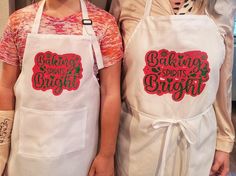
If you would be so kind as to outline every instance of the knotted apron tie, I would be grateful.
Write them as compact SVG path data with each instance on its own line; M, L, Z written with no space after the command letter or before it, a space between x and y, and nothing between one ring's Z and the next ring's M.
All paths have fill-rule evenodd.
M189 122L194 119L203 117L203 115L209 111L211 107L208 107L204 112L197 115L191 118L184 119L178 120L172 119L168 119L154 120L152 124L151 123L151 127L155 130L162 128L167 128L167 129L162 156L161 164L159 172L159 176L164 176L165 166L166 168L167 151L171 138L171 133L173 130L173 126L178 125L180 128L184 136L189 144L195 144L197 141L197 135L198 131L192 126L191 126Z

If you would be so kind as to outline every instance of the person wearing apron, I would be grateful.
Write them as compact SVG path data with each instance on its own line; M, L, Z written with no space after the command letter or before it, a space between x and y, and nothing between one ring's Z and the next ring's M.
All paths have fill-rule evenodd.
M230 77L228 73L232 71L232 28L227 26L232 26L233 10L236 6L232 6L232 2L226 1L216 5L222 15L213 19L211 15L213 3L206 7L207 1L203 2L203 10L199 10L195 13L198 1L174 1L158 1L154 0L124 1L113 1L112 12L119 18L125 46L125 50L123 66L122 93L122 111L116 158L117 176L200 176L219 175L226 176L229 165L229 153L232 149L234 141L234 131L230 116ZM192 4L193 6L186 11L179 6L187 7ZM223 25L229 21L229 25ZM229 81L225 86L225 80ZM180 15L185 13L189 15Z
M8 129L1 128L1 133L8 136L2 143L8 143L11 136L11 147L6 175L11 176L86 176L88 175L93 176L101 174L105 176L109 176L114 174L114 158L116 138L118 131L120 104L120 93L119 89L120 85L120 60L122 57L122 44L120 35L114 19L111 15L106 12L83 0L79 1L64 1L64 11L60 11L63 6L59 1L44 0L39 3L25 8L23 11L27 13L37 5L38 5L37 11L32 21L32 26L27 36L21 68L12 66L8 64L11 61L5 61L2 54L0 59L4 61L0 87L1 110L0 118L6 118L0 126ZM48 33L45 34L38 31L44 26L45 19L44 8L48 8L48 13L54 11L48 7L54 3L58 5L59 13L66 14L66 11L70 13L75 9L76 14L65 18L72 21L81 9L81 19L77 25L81 25L82 35L66 33L61 35ZM112 62L105 66L102 53L105 47L105 41L115 54L107 54L106 57L114 57ZM12 40L6 37L11 34L7 29L0 45L3 54L4 43L8 39L8 43ZM102 33L106 39L101 44L95 33L95 30ZM99 114L101 114L101 125L100 146L98 149L99 125ZM10 137L13 114L8 113L11 107L15 109L12 133ZM65 28L59 21L57 24L58 33ZM99 70L101 87L95 73L97 68ZM103 18L108 21L99 26L98 20ZM96 15L91 14L93 21L89 17L93 10ZM22 11L17 11L11 19L15 16ZM112 39L109 38L109 33L114 35ZM74 3L74 7L69 5L70 3ZM109 43L111 39L115 44ZM15 105L13 99L13 94L15 97ZM51 26L48 22L48 30ZM28 29L28 23L24 26ZM4 153L8 154L7 148ZM4 164L0 167L4 169ZM12 91L13 89L14 84L14 95ZM110 50L105 51L112 53ZM104 28L100 27L104 24ZM8 87L10 91L6 91Z

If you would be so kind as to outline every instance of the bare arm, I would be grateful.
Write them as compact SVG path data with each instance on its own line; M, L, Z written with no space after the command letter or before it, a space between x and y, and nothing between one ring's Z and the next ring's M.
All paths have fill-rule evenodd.
M15 100L14 93L13 89L16 81L20 72L20 71L19 67L10 65L3 62L2 67L0 74L0 109L1 111L6 110L14 110L14 106Z
M89 176L100 176L98 175L106 176L110 176L114 175L114 156L116 147L116 143L120 116L120 68L120 62L110 67L104 69L100 71L101 87L101 130L100 145L98 154L94 161L90 171Z
M102 70L100 75L101 77L101 142L100 147L99 154L106 156L113 156L115 152L116 140L117 136L120 117L120 62L108 68Z

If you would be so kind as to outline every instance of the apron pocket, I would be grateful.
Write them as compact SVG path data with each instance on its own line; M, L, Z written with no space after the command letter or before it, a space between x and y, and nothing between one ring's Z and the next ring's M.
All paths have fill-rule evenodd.
M75 152L81 150L85 147L86 128L87 114L87 108L83 108L78 110L64 111L44 111L26 108L24 107L20 109L19 149L18 153L28 157L57 157L68 153Z

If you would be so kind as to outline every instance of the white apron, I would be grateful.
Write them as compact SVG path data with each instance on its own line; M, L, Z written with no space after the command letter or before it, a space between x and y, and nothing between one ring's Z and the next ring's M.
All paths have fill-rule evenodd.
M39 27L45 1L43 1L39 8L31 32L27 37L26 46L23 61L22 70L15 86L16 104L14 125L12 135L11 152L8 167L8 176L87 176L91 164L97 152L98 134L98 121L100 105L100 90L98 82L94 74L94 64L93 47L96 55L98 68L101 69L103 66L102 58L97 39L90 23L85 2L81 0L81 7L84 21L87 25L83 24L83 35L79 36L75 35L38 34Z
M120 130L118 139L117 160L117 168L118 176L209 176L210 169L212 164L215 150L216 140L216 124L215 113L212 105L215 100L219 82L219 75L221 66L224 60L225 50L224 41L212 19L205 15L161 16L155 17L150 15L152 0L147 0L146 4L144 17L140 21L126 46L124 62L122 93L122 114Z

